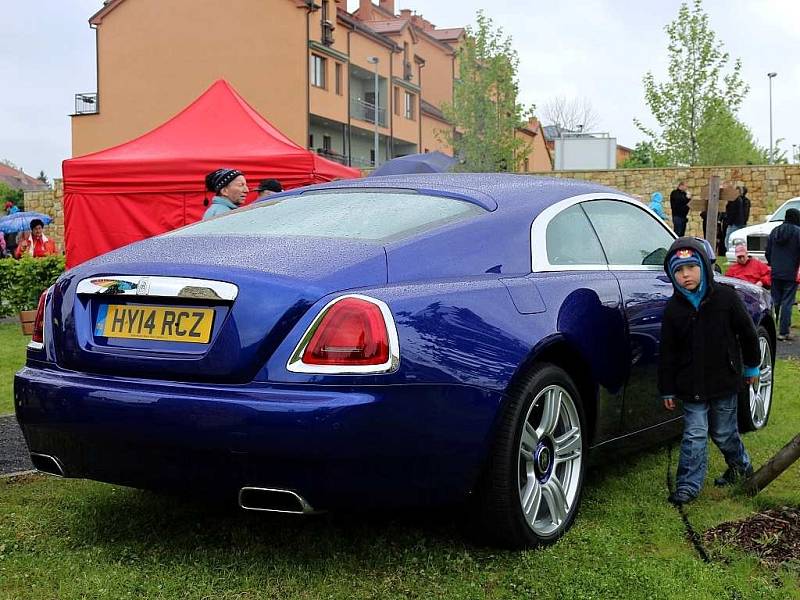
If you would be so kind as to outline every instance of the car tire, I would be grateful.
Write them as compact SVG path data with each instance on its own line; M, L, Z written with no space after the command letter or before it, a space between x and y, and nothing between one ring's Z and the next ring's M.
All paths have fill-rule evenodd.
M774 363L774 348L769 333L763 326L758 326L757 331L761 358L759 379L756 384L747 386L739 393L738 410L738 419L740 432L756 431L765 427L768 421L772 404Z
M491 454L477 496L477 506L484 533L492 542L515 549L527 548L554 543L569 529L576 516L582 492L585 471L587 447L585 420L579 393L571 377L561 367L544 363L535 366L509 390L509 400L501 416Z

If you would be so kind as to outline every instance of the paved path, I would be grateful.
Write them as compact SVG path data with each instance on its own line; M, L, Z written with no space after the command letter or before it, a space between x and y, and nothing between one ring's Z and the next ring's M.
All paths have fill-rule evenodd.
M795 338L791 341L777 341L777 358L800 358L800 331L796 328L792 328L792 334Z
M14 415L0 416L0 475L5 474L28 470L33 468L21 431Z

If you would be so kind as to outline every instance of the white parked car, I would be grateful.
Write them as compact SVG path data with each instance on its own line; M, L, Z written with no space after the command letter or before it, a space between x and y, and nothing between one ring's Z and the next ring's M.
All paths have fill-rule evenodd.
M800 196L788 200L776 211L772 214L767 216L764 223L748 226L733 233L726 252L726 257L729 263L736 261L734 250L735 244L740 241L746 242L749 255L762 261L766 261L765 254L767 239L771 231L783 223L786 212L790 207L800 210Z

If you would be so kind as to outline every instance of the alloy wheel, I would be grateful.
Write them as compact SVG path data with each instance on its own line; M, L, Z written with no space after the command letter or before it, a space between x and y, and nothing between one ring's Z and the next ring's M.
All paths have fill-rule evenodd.
M569 516L575 505L580 489L582 454L582 435L581 424L573 397L560 385L551 385L542 389L531 404L523 423L518 452L518 482L519 498L525 521L536 535L544 537L553 535Z

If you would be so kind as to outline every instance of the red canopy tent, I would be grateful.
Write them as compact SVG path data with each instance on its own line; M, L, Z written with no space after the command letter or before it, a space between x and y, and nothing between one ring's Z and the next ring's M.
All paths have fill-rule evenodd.
M133 140L105 150L63 161L66 258L69 267L116 248L199 220L205 210L204 175L220 167L236 168L244 172L252 188L263 178L279 179L285 189L342 178L360 178L360 171L325 159L291 141L259 114L224 80L219 80L175 117L153 130Z

